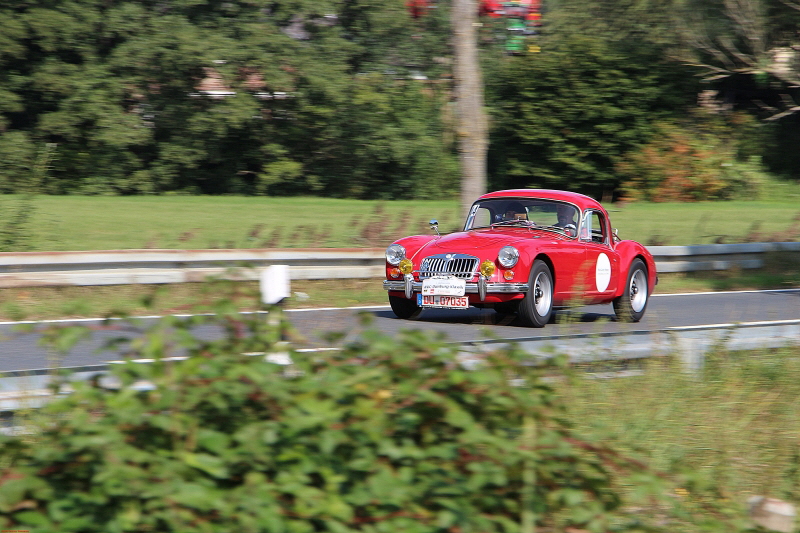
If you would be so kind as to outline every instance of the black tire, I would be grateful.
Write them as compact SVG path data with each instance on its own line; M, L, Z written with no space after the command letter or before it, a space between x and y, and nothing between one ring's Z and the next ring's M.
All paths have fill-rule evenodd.
M623 322L639 322L645 312L649 299L648 276L646 265L642 260L637 258L632 262L628 274L625 289L622 295L613 301L613 305L615 313L618 319Z
M554 286L552 274L547 264L541 260L535 260L529 278L529 288L525 298L519 303L519 317L525 326L543 328L550 320L553 310L553 298Z
M393 312L397 315L398 318L405 319L414 319L418 317L422 310L422 308L417 305L415 300L405 298L401 297L389 296L389 302Z

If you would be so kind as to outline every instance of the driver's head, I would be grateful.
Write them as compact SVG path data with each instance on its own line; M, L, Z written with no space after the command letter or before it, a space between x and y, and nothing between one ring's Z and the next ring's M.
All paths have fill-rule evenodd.
M513 202L507 205L504 216L504 220L527 219L527 212L525 208L521 203L517 202Z
M559 205L557 209L557 215L559 224L565 225L568 224L573 224L574 208L568 205Z

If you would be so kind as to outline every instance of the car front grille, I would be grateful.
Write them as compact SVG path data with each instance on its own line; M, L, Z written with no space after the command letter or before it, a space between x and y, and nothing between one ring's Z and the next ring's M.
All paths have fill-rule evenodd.
M446 275L469 280L476 274L480 260L476 257L463 254L442 254L424 258L421 264L419 275L420 279Z

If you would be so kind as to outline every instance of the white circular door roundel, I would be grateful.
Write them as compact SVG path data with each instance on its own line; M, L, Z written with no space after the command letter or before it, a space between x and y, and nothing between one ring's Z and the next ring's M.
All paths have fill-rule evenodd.
M596 287L598 292L604 292L609 286L611 275L611 268L609 259L605 253L600 253L597 259L595 276L596 280Z

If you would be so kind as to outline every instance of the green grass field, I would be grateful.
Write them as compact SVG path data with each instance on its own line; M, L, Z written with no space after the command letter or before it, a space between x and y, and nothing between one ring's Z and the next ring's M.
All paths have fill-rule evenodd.
M382 202L318 198L216 197L165 196L119 197L41 196L34 200L31 221L26 231L30 249L44 251L162 248L179 249L189 248L384 247L400 236L429 232L427 221L435 217L444 231L456 231L462 223L455 200ZM665 203L607 204L612 224L623 238L634 239L648 245L670 244L681 245L726 242L793 240L800 238L800 199L787 195L775 200L675 204ZM0 211L5 222L17 199L11 196L0 197Z
M651 519L670 524L663 531L699 532L704 531L742 531L732 526L736 520L745 521L747 499L757 495L778 498L796 503L800 497L800 411L796 399L800 389L800 346L739 352L718 351L710 353L700 374L687 373L678 358L651 359L640 362L639 374L619 379L592 379L598 372L618 370L613 363L596 363L591 374L577 372L574 379L557 385L568 410L567 417L577 432L600 445L612 447L624 456L638 459L674 483L670 493L674 508L643 505L636 510ZM690 514L709 518L707 524L687 523L684 519ZM632 485L620 488L630 494L642 488ZM716 520L728 524L728 528L710 526Z
M164 196L158 197L116 197L40 196L34 200L34 211L30 225L31 247L36 250L95 250L165 248L174 249L312 247L384 247L397 237L407 234L428 231L425 223L432 218L438 218L444 228L453 229L458 225L457 207L454 202L378 202L317 198L213 197ZM0 205L6 209L14 205L14 197L0 198Z

